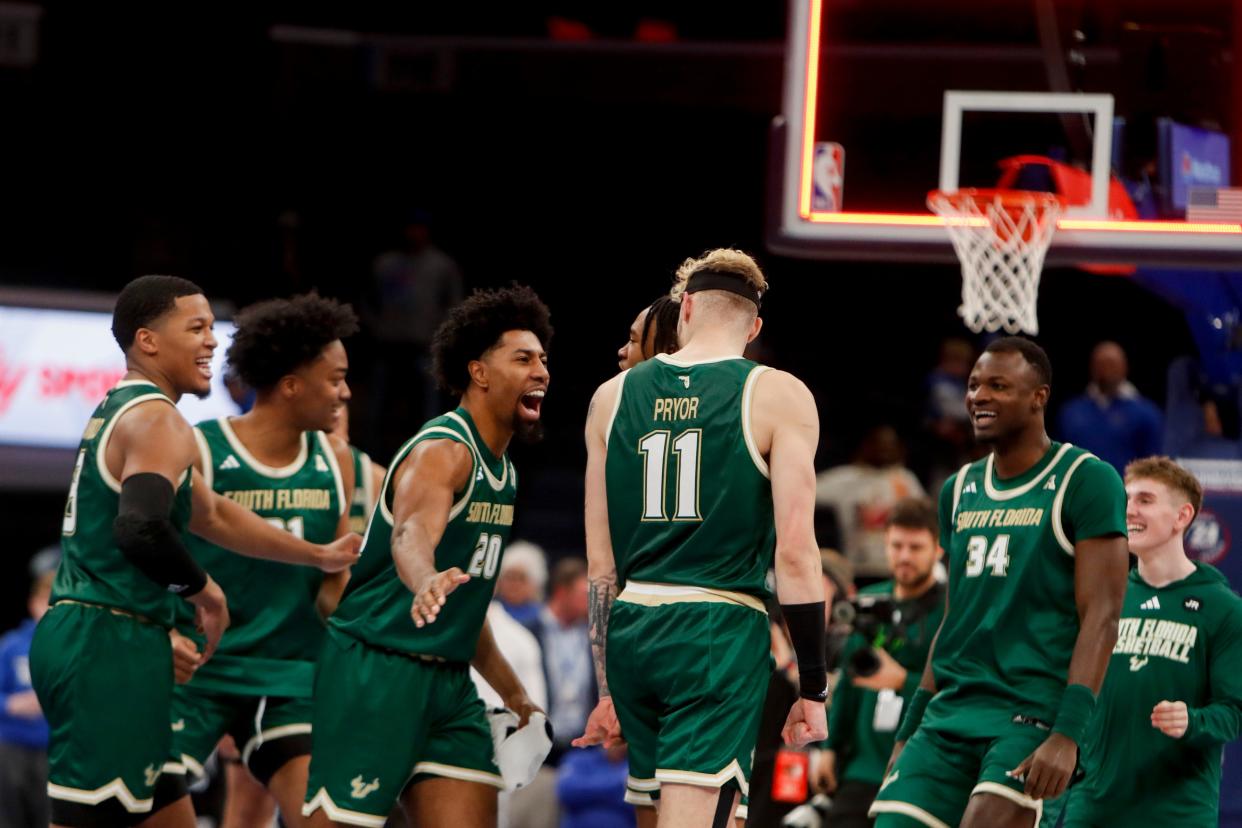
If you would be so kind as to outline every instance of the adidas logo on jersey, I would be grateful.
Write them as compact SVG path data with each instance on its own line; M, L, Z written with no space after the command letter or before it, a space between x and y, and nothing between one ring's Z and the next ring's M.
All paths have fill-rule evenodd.
M240 463L234 455L230 454L217 468L220 470L224 470L237 469L241 467Z
M977 490L976 483L973 481L967 484L963 490L963 494L976 494Z
M1159 610L1161 607L1158 596L1154 596L1149 599L1140 605L1140 609L1145 610Z
M315 455L315 465L316 471L323 472L328 472L329 469L322 455Z
M1045 490L1056 491L1056 475L1054 474L1049 476L1049 478L1042 488Z

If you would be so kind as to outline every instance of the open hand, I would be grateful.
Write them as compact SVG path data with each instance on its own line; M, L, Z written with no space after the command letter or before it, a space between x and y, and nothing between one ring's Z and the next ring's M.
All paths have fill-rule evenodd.
M434 623L441 609L445 605L447 596L459 586L469 581L471 577L456 566L444 571L436 573L424 580L415 596L410 614L418 628Z

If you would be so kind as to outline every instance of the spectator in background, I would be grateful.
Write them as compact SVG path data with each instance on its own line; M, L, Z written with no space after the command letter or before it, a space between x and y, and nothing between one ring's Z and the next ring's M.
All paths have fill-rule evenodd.
M497 578L495 595L509 615L529 629L533 631L539 615L548 573L545 553L538 545L525 541L514 541L508 545L504 553Z
M886 523L895 504L904 498L925 495L923 488L914 473L904 466L904 447L895 429L887 424L873 427L864 436L851 463L829 469L817 476L816 507L835 509L841 540L842 552L853 565L856 577L878 579L888 575L884 536Z
M1087 449L1122 472L1127 464L1136 458L1161 454L1163 419L1160 409L1151 401L1143 397L1127 379L1128 366L1125 352L1117 342L1106 341L1097 344L1092 353L1089 370L1091 380L1084 394L1069 400L1061 410L1059 421L1060 439Z
M436 415L442 409L430 369L430 345L435 332L451 307L459 303L464 297L464 283L458 264L433 242L431 216L426 210L412 210L405 223L402 248L380 254L373 266L371 293L363 308L368 331L376 338L378 347L370 391L372 395L370 434L385 434L387 426L399 424L404 428L411 420L422 422Z
M970 459L970 450L973 443L973 434L965 403L966 382L975 360L975 349L970 342L959 337L951 337L941 341L938 361L927 377L923 427L927 443L925 460L927 476L934 490L939 488L940 483Z
M3 708L0 712L0 828L45 828L49 823L47 747L49 738L49 729L30 681L29 656L31 642L36 624L47 610L52 583L60 557L59 545L42 549L31 561L30 570L32 584L28 601L29 619L0 639L0 696L3 700Z
M547 602L530 627L540 645L543 669L548 690L548 717L553 729L553 746L536 780L515 798L511 823L514 828L556 828L558 818L556 801L557 767L570 749L570 742L585 730L586 722L595 702L597 691L587 625L588 615L588 586L586 561L579 558L565 558L553 566ZM597 764L603 768L608 763L602 758ZM586 784L580 779L574 785ZM619 795L625 794L623 784Z
M857 618L841 658L842 666L834 688L828 737L816 764L817 787L834 796L829 824L841 828L861 828L875 824L866 814L881 784L904 706L918 687L933 638L944 614L945 588L935 578L936 564L942 556L936 507L925 498L910 498L897 503L885 529L886 551L892 580L864 588L860 595L892 597L894 611L878 613L879 618Z

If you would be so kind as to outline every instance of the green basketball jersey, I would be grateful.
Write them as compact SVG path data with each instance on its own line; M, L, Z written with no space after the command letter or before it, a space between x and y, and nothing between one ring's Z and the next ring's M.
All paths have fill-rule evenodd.
M372 481L372 460L366 453L351 445L349 449L353 459L355 487L349 510L350 530L358 534L365 534L366 526L376 495Z
M390 465L365 537L360 560L355 564L342 601L329 623L346 633L373 646L410 654L437 656L453 662L467 662L472 658L494 589L494 583L513 522L517 480L515 470L507 456L495 457L480 437L469 413L461 407L426 423L418 433L401 447ZM436 622L418 629L410 616L413 596L397 575L391 549L393 526L391 483L394 471L419 442L441 439L453 440L469 447L473 458L473 471L466 488L456 493L447 524L435 552L435 567L439 572L456 566L472 578L459 586L447 597Z
M1069 664L1079 627L1074 594L1074 542L1086 539L1125 534L1126 495L1120 478L1114 468L1082 449L1054 442L1042 459L1022 475L1005 481L994 474L992 455L967 466L946 481L940 497L941 544L946 551L949 576L948 612L933 651L933 667L937 694L927 708L922 725L973 737L988 738L1000 735L1017 715L1052 724L1066 684Z
M610 532L617 569L623 583L631 580L733 591L767 597L766 574L772 563L775 541L772 500L766 460L758 453L750 429L750 407L756 380L768 368L739 357L688 364L662 354L625 372L607 437L606 481Z
M316 608L316 597L324 576L319 569L243 556L191 535L188 544L195 557L220 585L228 600L230 622L213 657L197 671L190 685L196 689L259 695L310 696L314 665L326 628ZM259 462L240 441L226 418L204 421L196 427L205 481L218 493L256 513L267 522L315 544L332 542L346 506L341 472L326 433L304 432L298 457L288 467L274 468ZM187 635L193 632L193 615L187 610L178 616L178 624Z
M92 415L83 434L76 460L62 526L62 560L53 583L51 602L70 600L113 607L137 614L162 625L172 626L176 606L182 602L131 564L113 541L113 524L117 516L121 483L108 470L105 459L107 443L119 418L133 406L153 400L174 404L156 385L142 380L123 380L109 391ZM178 485L170 519L175 530L184 531L191 513L191 476L188 467Z
M1149 585L1135 569L1131 572L1112 657L1082 759L1086 778L1072 789L1068 814L1085 822L1114 825L1217 826L1220 797L1222 746L1236 738L1242 728L1242 602L1219 571L1201 561L1189 576L1160 588ZM1188 707L1189 726L1182 738L1174 740L1149 724L1153 707L1164 700L1182 700Z

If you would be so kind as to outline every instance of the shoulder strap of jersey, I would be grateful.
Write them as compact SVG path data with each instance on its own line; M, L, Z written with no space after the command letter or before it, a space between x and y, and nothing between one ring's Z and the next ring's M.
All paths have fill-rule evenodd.
M954 483L952 507L950 518L956 515L961 495L965 484L965 480L972 463L966 463L958 472Z
M351 504L346 501L342 472L337 458L329 437L325 431L316 431L314 435L332 473L334 480L338 503L338 517L347 513ZM355 487L359 482L355 480Z
M202 468L201 472L208 490L214 490L214 465L210 445L200 425L193 427L193 432L199 451Z
M390 525L394 525L395 521L389 501L392 479L396 470L418 443L438 439L449 439L463 444L471 451L472 469L466 488L451 508L449 516L450 521L459 515L468 503L481 470L484 465L471 441L464 435L452 428L441 425L436 425L425 428L407 441L397 453L387 470L379 495L379 505L381 513Z
M1062 518L1062 509L1065 496L1069 486L1072 475L1079 466L1089 459L1099 461L1091 452L1084 452L1073 460L1063 475L1052 505L1051 523L1054 535L1058 543L1064 552L1072 557L1074 553L1074 548L1064 529Z

